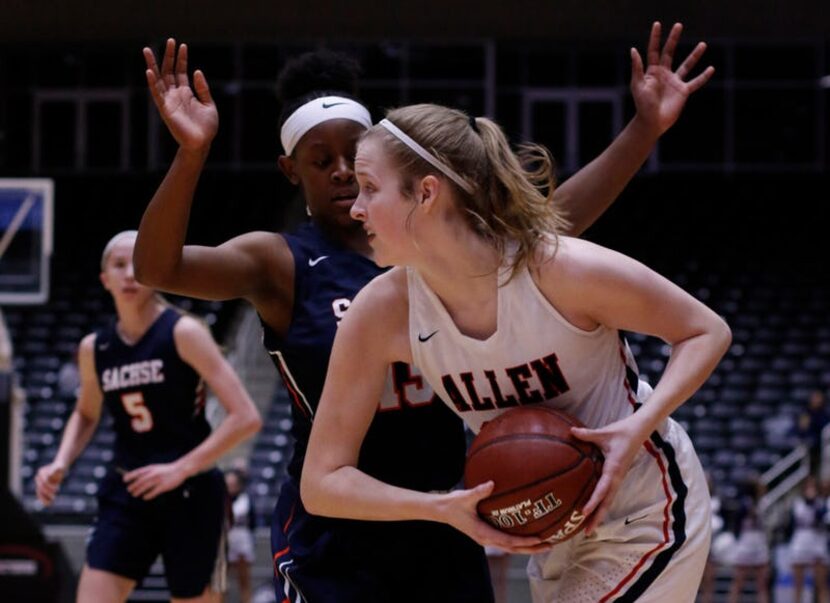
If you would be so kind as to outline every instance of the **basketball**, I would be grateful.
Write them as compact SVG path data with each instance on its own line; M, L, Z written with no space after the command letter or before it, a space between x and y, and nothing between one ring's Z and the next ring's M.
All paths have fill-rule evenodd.
M464 478L466 487L471 488L490 480L496 484L491 495L479 502L478 511L481 517L500 530L518 536L534 536L556 543L565 541L577 534L585 526L582 508L588 501L602 473L603 455L596 445L576 439L570 432L571 427L583 427L582 423L571 415L545 406L527 406L510 410L483 425L468 450Z

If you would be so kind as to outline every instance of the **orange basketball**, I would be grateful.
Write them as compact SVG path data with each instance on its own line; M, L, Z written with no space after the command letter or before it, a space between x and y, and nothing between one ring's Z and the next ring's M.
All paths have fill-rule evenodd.
M468 450L464 476L466 487L470 488L490 480L495 482L493 493L477 505L480 516L497 528L513 535L534 536L557 543L575 536L584 526L583 506L587 503L601 475L604 457L596 445L576 439L570 432L571 427L584 425L569 414L544 406L527 406L512 409L484 424Z

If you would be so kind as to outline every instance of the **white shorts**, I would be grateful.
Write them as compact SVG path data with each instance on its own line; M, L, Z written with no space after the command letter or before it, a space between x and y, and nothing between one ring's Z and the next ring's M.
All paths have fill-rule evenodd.
M688 436L679 424L670 419L662 436L653 436L635 459L604 521L589 539L582 533L545 553L532 556L528 566L533 603L626 601L688 603L694 602L706 563L711 539L711 504L704 472Z
M822 531L806 528L800 528L795 530L789 548L790 563L800 565L809 565L828 562L828 549L826 535Z
M228 552L227 559L229 563L235 563L241 561L247 561L252 564L255 560L254 541L252 532L250 529L242 527L233 527L228 532Z
M741 532L736 541L735 545L728 558L730 563L735 566L758 566L767 564L770 560L770 553L766 533L761 530L754 529Z

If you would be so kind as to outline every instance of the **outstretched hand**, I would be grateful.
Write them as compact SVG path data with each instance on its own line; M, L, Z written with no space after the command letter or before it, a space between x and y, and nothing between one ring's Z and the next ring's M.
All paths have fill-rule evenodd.
M714 73L714 67L710 66L691 80L685 80L706 50L706 43L700 41L675 71L672 70L674 55L683 27L681 23L675 23L670 32L664 46L660 48L661 32L661 22L655 22L652 26L647 55L648 64L645 70L642 58L634 47L630 51L632 64L630 89L637 109L637 116L648 124L659 136L671 127L678 119L689 96L707 83Z
M175 39L169 38L166 44L160 71L153 52L148 46L142 49L147 68L145 73L150 91L161 116L176 141L183 149L197 151L206 151L218 130L218 111L210 93L207 81L202 71L196 70L193 75L193 88L190 84L187 71L187 44L180 44L177 51Z

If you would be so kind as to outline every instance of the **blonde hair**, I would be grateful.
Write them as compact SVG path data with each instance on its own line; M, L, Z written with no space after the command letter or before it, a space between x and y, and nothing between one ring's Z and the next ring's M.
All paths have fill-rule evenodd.
M102 253L101 260L101 270L106 270L106 264L116 244L127 239L136 239L138 234L138 230L126 230L118 233L111 238L106 244ZM182 315L191 317L199 322L212 334L212 330L206 319L199 315L180 307L173 303L158 291L154 289L154 295L158 303L167 308L172 309Z
M126 230L118 233L111 238L106 244L102 253L101 260L101 271L105 270L106 263L110 256L115 245L128 238L136 239L139 231L135 230Z
M417 154L405 143L381 126L373 126L363 138L379 137L401 174L401 194L412 197L416 180L430 174L443 178L453 187L457 201L471 228L494 246L503 262L508 260L513 274L525 266L544 241L552 242L555 252L557 235L568 223L554 208L552 200L555 187L554 164L549 152L544 147L533 144L523 144L514 153L500 127L489 118L470 118L463 112L438 105L421 104L390 110L387 119L462 178L473 192L466 191Z

